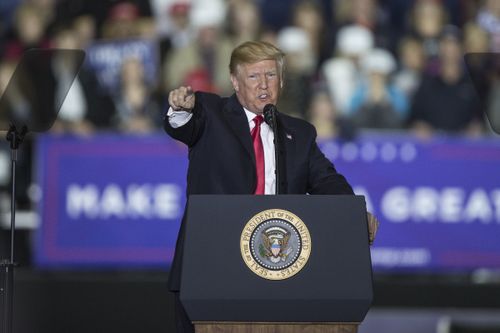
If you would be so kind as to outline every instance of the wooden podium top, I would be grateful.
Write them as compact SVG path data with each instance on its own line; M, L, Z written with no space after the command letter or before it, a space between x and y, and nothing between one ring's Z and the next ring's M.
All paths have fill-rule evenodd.
M256 323L234 322L193 322L196 333L357 333L359 323Z

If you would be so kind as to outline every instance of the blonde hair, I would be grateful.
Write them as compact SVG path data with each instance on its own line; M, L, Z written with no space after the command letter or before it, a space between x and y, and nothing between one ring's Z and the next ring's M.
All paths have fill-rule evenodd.
M242 64L251 64L266 60L275 60L277 64L279 74L282 78L285 62L285 54L279 49L270 43L262 41L248 41L241 44L232 51L229 67L231 75L236 75L237 73L238 66Z

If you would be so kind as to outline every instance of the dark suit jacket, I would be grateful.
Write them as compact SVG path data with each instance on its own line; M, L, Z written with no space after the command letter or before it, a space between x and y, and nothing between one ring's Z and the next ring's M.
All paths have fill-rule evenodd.
M167 118L164 122L164 128L168 134L189 146L189 161L187 185L187 194L254 194L256 179L255 159L248 121L243 109L235 95L228 98L222 98L218 95L206 93L196 93L196 101L192 117L188 123L178 128L172 128ZM279 134L283 149L279 152L281 162L279 192L289 194L353 194L352 189L343 176L337 173L333 165L320 151L315 141L316 132L313 126L305 121L281 114L277 115ZM184 215L176 247L176 251L170 274L169 287L172 291L178 291L180 287L181 264L184 236Z

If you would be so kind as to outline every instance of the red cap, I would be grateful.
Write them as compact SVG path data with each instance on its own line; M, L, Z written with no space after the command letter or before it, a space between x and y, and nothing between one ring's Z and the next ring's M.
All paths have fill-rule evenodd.
M217 90L209 78L209 75L206 69L202 68L197 68L187 73L185 79L184 84L192 87L193 91L217 92Z
M184 1L176 1L170 6L168 11L171 16L182 15L187 15L190 9L190 5L188 2Z
M120 3L119 3L115 5L110 9L109 14L109 18L115 20L131 20L135 19L140 16L139 15L139 10L137 6L131 3L126 2Z

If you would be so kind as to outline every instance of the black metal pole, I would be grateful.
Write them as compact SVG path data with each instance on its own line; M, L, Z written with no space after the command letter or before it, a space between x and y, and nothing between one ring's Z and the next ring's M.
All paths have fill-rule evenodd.
M280 158L279 158L281 146L280 139L280 134L278 129L277 114L277 110L275 105L271 104L266 104L263 109L263 113L265 122L270 126L274 133L274 140L273 140L275 151L275 194L280 194Z
M2 288L3 298L3 318L2 333L12 333L13 305L13 271L14 265L8 262L2 263L3 284L0 288Z
M17 147L11 150L11 173L12 177L11 200L11 209L10 252L10 260L6 267L6 281L5 296L6 300L5 313L5 326L4 333L12 333L13 323L13 319L14 279L14 245L15 235L16 199L16 175L17 153Z
M24 137L27 132L27 128L23 127L19 133L14 125L11 126L7 135L7 139L10 143L11 153L11 178L12 182L11 195L10 245L10 258L1 262L2 272L2 284L0 287L0 302L3 306L3 318L2 333L12 333L13 325L13 311L14 289L14 269L16 265L14 261L15 241L16 194L16 173L17 155L19 144L23 141Z
M16 175L17 153L17 147L11 150L11 173L12 177L11 200L11 219L10 250L10 263L14 265L14 251L15 229L15 225L16 199L15 201L16 195Z
M280 185L280 160L279 155L281 147L278 128L277 124L276 113L274 113L273 120L274 135L275 157L275 175L276 179L275 190L275 194L281 194L279 193Z

